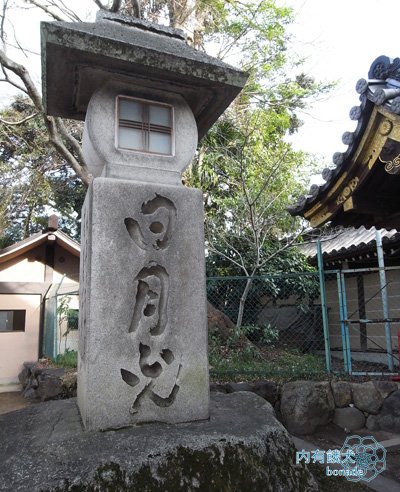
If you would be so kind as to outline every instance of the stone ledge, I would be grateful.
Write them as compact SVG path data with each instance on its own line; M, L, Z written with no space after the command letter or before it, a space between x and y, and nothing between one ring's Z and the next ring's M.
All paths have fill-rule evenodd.
M3 490L23 491L124 490L159 491L172 490L185 492L195 490L220 491L246 490L261 491L276 491L317 490L313 477L304 466L295 465L295 450L287 431L276 419L270 404L254 394L246 392L228 394L213 394L211 401L211 418L206 421L174 425L154 423L108 432L87 432L83 431L75 399L52 401L35 405L0 417L0 473Z

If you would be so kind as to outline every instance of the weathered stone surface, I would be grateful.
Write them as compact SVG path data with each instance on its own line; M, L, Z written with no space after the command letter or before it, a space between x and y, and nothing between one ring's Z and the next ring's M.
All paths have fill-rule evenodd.
M76 396L77 378L76 371L61 368L45 367L39 362L35 363L24 363L24 368L19 376L23 389L23 396L28 399L46 401L54 399L70 398Z
M400 433L400 390L397 390L390 395L384 400L381 411L377 417L377 423L381 429L389 432Z
M319 425L325 425L332 419L335 406L329 382L296 381L285 384L282 389L282 394L280 410L284 424L291 434L312 434Z
M355 431L360 429L364 427L365 423L365 416L361 411L354 407L347 407L345 408L336 408L335 411L333 421L334 423L343 429L347 429L350 431Z
M274 406L279 397L279 388L277 384L273 381L263 380L265 381L259 381L254 384L252 391L266 400Z
M210 384L210 391L213 392L227 393L228 392L225 384L211 383Z
M207 325L202 192L190 188L95 177L90 187L83 207L80 288L80 339L78 369L78 403L86 428L90 430L116 428L141 422L184 422L208 418L209 389L207 347Z
M77 490L133 490L151 492L170 491L241 491L284 492L317 490L316 483L304 465L295 465L295 449L285 429L275 418L270 404L251 392L227 394L213 394L210 421L171 425L152 424L99 433L83 431L74 399L43 403L15 412L0 416L0 463L1 489L22 492L70 492Z
M83 151L89 170L94 177L103 176L121 179L130 179L147 182L180 185L182 172L189 164L196 150L198 137L196 123L192 112L183 98L176 94L166 92L162 90L139 88L131 83L123 83L112 80L95 92L92 97L89 104L86 117L83 138ZM170 104L174 109L174 155L160 155L153 153L127 151L117 147L115 137L115 125L118 120L116 104L117 95L160 101Z
M249 391L254 393L268 401L274 406L278 399L278 385L272 381L264 380L253 383L226 383L224 386L226 392L230 393L240 391Z
M22 370L19 374L18 377L20 384L24 387L26 386L28 379L30 376L31 372L29 368L24 364L24 366Z
M230 382L232 383L227 383L225 386L228 393L230 393L242 391L247 391L252 392L254 388L254 385L250 383L240 383Z
M248 75L207 54L188 45L179 37L172 35L156 25L143 25L141 21L133 23L117 14L106 12L106 18L100 16L97 23L67 22L45 22L41 23L42 48L43 98L48 114L84 120L88 103L94 91L110 79L112 75L124 74L124 78L132 84L156 88L180 94L190 106L196 120L201 138L228 106L240 91L246 82Z
M343 381L332 381L331 384L332 392L334 399L336 407L347 407L352 401L352 396L350 383Z
M379 393L383 399L384 399L392 393L398 389L397 383L392 381L373 381L374 384Z
M64 369L48 369L39 376L38 380L38 384L35 393L36 393L36 397L41 399L41 401L46 401L54 399L58 397L62 394L62 385L61 378L64 374Z
M354 405L360 410L364 411L370 414L377 414L383 403L383 399L381 395L376 388L372 381L361 383L351 383L352 392Z
M368 429L372 431L375 431L380 429L380 427L378 423L377 416L375 415L369 415L366 421L366 424L365 424Z

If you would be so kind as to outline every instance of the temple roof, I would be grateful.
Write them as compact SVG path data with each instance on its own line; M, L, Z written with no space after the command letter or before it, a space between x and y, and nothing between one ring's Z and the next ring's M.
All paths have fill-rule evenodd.
M345 132L342 137L342 142L348 146L345 152L338 152L333 155L333 165L323 170L322 175L325 182L322 186L312 185L307 195L299 198L296 204L288 208L289 214L302 216L311 222L311 226L318 227L328 222L333 226L375 227L384 229L400 228L400 58L392 59L382 55L373 62L368 74L368 80L360 79L356 85L356 90L360 95L360 105L350 109L350 119L358 121L354 132Z

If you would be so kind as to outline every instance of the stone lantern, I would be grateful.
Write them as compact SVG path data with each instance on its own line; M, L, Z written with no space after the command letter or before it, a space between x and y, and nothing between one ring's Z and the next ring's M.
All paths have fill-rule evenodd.
M88 190L82 213L82 230L78 381L78 404L85 428L89 430L107 429L154 421L173 423L207 419L209 415L209 391L207 345L207 323L202 192L182 186L181 175L195 153L197 143L240 91L246 80L246 74L188 46L183 32L140 20L100 11L95 23L42 22L43 92L47 113L54 116L85 120L83 151L88 167L94 178Z

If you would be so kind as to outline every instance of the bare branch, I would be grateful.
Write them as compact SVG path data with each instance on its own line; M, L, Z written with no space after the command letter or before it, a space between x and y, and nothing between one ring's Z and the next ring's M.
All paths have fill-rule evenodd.
M62 136L71 146L76 153L80 162L86 167L85 160L82 150L81 146L77 140L69 133L62 119L60 118L56 118L55 121L58 128Z
M37 0L25 0L29 3L41 9L42 10L55 20L58 21L63 21L66 19L64 19L53 12L45 5L40 4Z
M53 5L66 14L70 19L74 21L81 22L81 20L77 14L66 5L63 1L64 0L59 0L60 5L61 3L62 8L57 5L53 2L52 1Z
M228 248L232 250L234 253L238 255L240 259L240 263L230 256L226 255L226 254L219 250L214 246L212 241L208 240L208 249L218 255L225 258L226 259L237 266L242 270L243 270L246 276L248 276L248 271L246 268L243 257L239 250L226 240L226 239L223 235L219 237L225 244Z
M4 0L3 5L1 20L0 27L0 37L3 43L4 45L5 43L5 32L4 27L8 5L8 0Z
M283 247L278 249L272 253L266 258L262 262L259 267L261 268L277 255L280 254L287 249L293 246L299 238L303 233L304 232L304 228L302 228L299 232L288 241Z
M103 5L101 1L99 0L93 0L98 7L103 10L107 10L107 7Z
M237 266L244 271L246 276L248 276L248 273L244 266L239 263L232 258L228 256L219 250L210 245L208 247L209 250L222 257L226 259Z
M3 50L0 50L0 63L4 69L9 70L19 77L23 83L28 94L32 100L36 108L41 112L45 111L44 110L41 97L32 80L27 70L24 66L17 63L12 60L7 56Z
M141 18L141 13L140 4L138 0L131 0L132 7L134 14L137 18Z
M2 67L3 75L4 73L4 78L2 79L0 79L0 82L5 82L13 86L19 90L23 92L28 95L28 93L24 87L18 84L11 79L10 78L7 73L4 67Z
M34 55L36 56L40 56L40 52L34 51L21 46L19 42L16 39L16 44L15 44L8 42L5 44L8 46L15 49L20 49L24 54L28 59L27 53L28 54Z
M113 0L112 6L110 7L110 11L113 12L118 12L120 9L122 4L122 0Z
M0 63L4 69L8 69L20 78L24 85L28 94L37 110L41 114L50 137L50 141L63 158L67 161L87 187L91 179L83 160L80 163L72 153L68 149L63 141L64 137L76 152L78 143L71 136L67 137L68 133L63 125L59 123L59 129L55 119L46 115L41 97L30 76L26 68L10 59L1 49L0 52ZM82 157L80 148L77 153L79 157Z
M20 125L36 117L36 116L40 113L36 112L35 113L26 117L19 121L15 122L6 121L6 120L0 118L0 122L6 125L8 125L15 126Z

